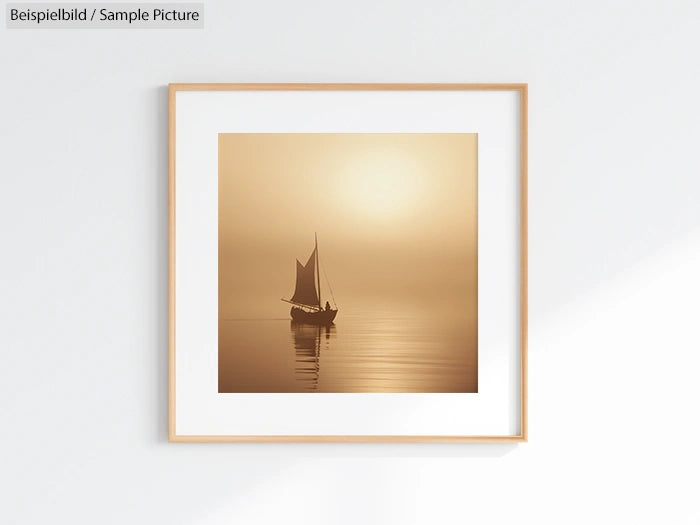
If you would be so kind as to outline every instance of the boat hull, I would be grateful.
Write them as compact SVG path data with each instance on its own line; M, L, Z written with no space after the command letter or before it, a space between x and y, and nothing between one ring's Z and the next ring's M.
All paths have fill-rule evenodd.
M337 314L338 310L328 310L312 311L310 312L297 307L292 307L290 313L293 321L300 323L319 325L328 325L332 324Z

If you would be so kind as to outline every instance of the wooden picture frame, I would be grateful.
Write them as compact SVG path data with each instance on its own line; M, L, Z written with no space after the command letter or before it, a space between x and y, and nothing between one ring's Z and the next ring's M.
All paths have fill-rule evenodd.
M525 442L528 437L527 363L527 334L528 312L527 266L528 212L527 208L528 154L528 85L523 83L409 84L224 84L198 84L176 83L169 85L169 160L169 388L169 419L168 434L170 442L441 442L445 443L474 442ZM313 433L275 434L224 434L205 432L181 431L178 426L178 380L178 321L177 315L178 287L178 234L177 213L178 199L183 198L177 193L178 155L177 150L179 134L184 131L178 129L180 96L194 93L251 92L330 92L464 92L509 93L517 97L517 114L513 115L519 132L518 149L514 154L519 158L518 181L513 181L519 194L519 296L517 300L519 307L519 348L512 350L518 361L519 374L517 430L511 434L470 434L466 435L420 434L324 434Z

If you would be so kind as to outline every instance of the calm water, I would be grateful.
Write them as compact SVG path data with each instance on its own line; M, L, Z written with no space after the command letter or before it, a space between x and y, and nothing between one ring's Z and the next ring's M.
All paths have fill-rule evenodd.
M342 307L334 325L327 327L297 324L287 319L219 320L219 392L477 392L477 356L476 319L451 318L449 313L424 312L392 313L379 309L374 312L344 312Z

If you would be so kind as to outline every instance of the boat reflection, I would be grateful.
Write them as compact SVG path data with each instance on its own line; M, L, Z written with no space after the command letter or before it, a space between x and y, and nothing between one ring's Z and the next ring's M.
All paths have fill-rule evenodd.
M336 329L334 325L323 326L300 323L292 321L290 325L295 351L295 379L302 387L303 391L313 392L317 390L320 376L320 358L322 347L325 351L329 348L332 334L334 337Z

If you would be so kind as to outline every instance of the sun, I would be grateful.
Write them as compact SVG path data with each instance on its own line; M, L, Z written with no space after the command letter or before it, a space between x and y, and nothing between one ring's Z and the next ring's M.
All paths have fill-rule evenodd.
M343 178L342 184L345 204L349 209L369 218L395 218L403 215L415 206L419 197L420 189L419 179L411 165L399 156L386 154L370 156L365 155L351 163Z

